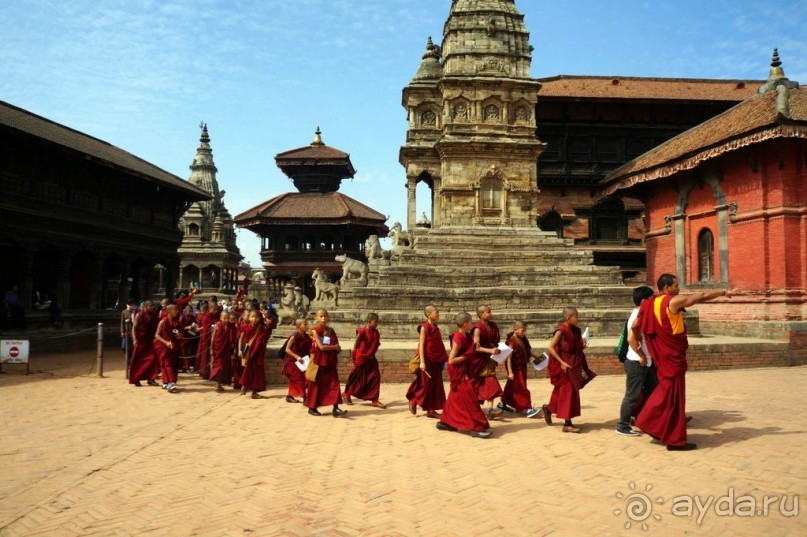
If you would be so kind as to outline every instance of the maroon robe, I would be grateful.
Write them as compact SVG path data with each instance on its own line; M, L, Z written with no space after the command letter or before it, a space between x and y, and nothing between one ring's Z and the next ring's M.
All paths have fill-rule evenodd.
M236 351L232 362L233 384L233 389L241 389L240 379L244 369L241 360ZM245 332L251 328L250 324L240 319L236 324L237 329L236 332L236 339L238 340ZM242 341L244 345L248 342L248 338Z
M341 391L337 368L338 352L334 350L326 351L321 351L315 341L312 346L311 361L319 366L315 381L309 382L307 390L305 404L311 409L315 409L320 406L337 405L341 402ZM334 330L317 325L314 330L320 339L326 336L330 337L330 345L338 345L338 338Z
M295 397L306 397L307 380L303 372L296 365L296 359L291 356L288 352L289 349L298 356L302 357L311 354L312 340L311 336L305 332L301 334L298 330L287 341L287 351L282 372L283 376L287 377L289 382L288 396Z
M502 398L503 403L515 409L516 412L522 412L532 408L531 394L527 387L527 368L532 350L529 340L525 337L520 339L516 337L513 333L509 333L507 343L513 350L510 359L510 366L513 378L507 380Z
M407 390L406 397L409 401L413 401L425 411L434 411L443 409L446 399L445 390L442 375L443 364L447 361L447 355L439 327L426 321L418 327L418 332L426 331L424 343L424 357L427 375L419 369L415 372L416 378Z
M178 346L177 335L182 326L179 319L171 320L166 316L161 320L162 328L155 334L154 343L154 349L159 359L161 370L163 384L177 383L177 375L175 367ZM171 343L173 348L169 347L156 338L156 335Z
M232 381L232 374L231 367L233 360L234 351L237 345L237 331L235 326L229 323L224 323L220 321L213 327L212 338L212 353L213 359L210 374L210 380L217 382L219 384L230 384Z
M657 295L641 304L638 319L640 328L657 371L658 385L648 398L636 421L636 426L643 431L658 438L663 445L683 446L687 444L685 377L687 366L686 354L688 347L688 341L681 311L677 315L680 328L675 332L669 310L669 304L674 295ZM656 309L656 301L660 303ZM659 317L655 316L658 310Z
M475 381L478 391L479 401L482 402L495 399L502 396L503 392L499 382L494 372L494 375L488 376L479 376ZM488 320L487 327L481 319L474 326L471 331L471 335L477 330L480 332L479 345L485 348L491 348L498 347L500 340L500 333L498 327L494 322ZM487 353L478 353L477 367L481 370L486 366L491 355Z
M178 337L179 347L178 351L179 359L178 368L184 371L189 370L192 365L195 366L195 359L198 349L198 334L193 334L187 330L183 330ZM183 312L181 318L183 327L188 327L197 322L196 317L193 313L187 314Z
M211 358L211 349L210 344L211 328L219 320L218 313L214 314L208 312L199 314L197 322L201 328L196 360L196 367L199 375L205 379L209 378L209 370Z
M454 365L448 364L448 370L450 385L450 390L440 420L450 426L460 430L473 431L485 431L489 429L489 422L479 405L477 393L474 384L480 361L488 359L488 355L481 355L474 350L473 336L459 331L451 336L452 343L458 347L457 356L466 357L461 363Z
M158 315L153 312L141 311L137 316L137 323L134 329L136 344L133 349L129 371L129 383L134 384L142 380L155 380L159 369L159 360L154 350L153 342L159 322Z
M246 359L246 364L240 377L239 382L240 386L245 388L254 392L259 392L266 389L265 369L265 361L266 347L273 328L271 324L260 322L255 326L249 326L244 329L242 336L242 344L247 347L243 354Z
M564 420L569 420L580 415L580 394L583 365L581 361L584 357L582 349L581 332L577 326L568 326L564 322L556 328L556 332L561 332L562 336L556 350L562 359L570 366L567 371L563 371L560 363L551 357L547 369L553 389L548 406L549 411ZM580 371L579 376L575 371Z
M380 345L380 334L378 330L373 328L362 327L357 329L357 339L352 353L353 367L347 380L344 392L346 396L352 396L362 400L379 401L381 378L377 359L375 355Z

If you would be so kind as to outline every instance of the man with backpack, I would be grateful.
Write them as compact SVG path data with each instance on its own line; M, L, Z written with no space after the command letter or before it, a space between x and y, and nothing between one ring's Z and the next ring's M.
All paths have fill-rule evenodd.
M633 294L633 301L636 306L623 329L616 351L626 373L626 391L620 407L620 417L615 429L617 434L628 436L637 436L641 434L632 428L630 422L632 416L636 416L643 403L658 384L656 373L652 365L652 358L642 336L642 342L635 341L634 335L628 327L632 326L639 313L641 303L655 294L650 287L642 286L634 289ZM638 349L640 343L646 360L637 353L634 348Z

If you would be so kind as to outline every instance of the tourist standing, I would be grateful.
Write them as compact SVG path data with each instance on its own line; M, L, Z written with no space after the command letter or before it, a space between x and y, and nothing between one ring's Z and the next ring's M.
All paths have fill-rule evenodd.
M641 334L636 338L634 331L629 329L627 333L628 350L623 365L626 375L626 383L625 394L621 403L619 420L616 426L616 434L628 436L639 436L640 433L632 429L630 422L632 416L638 415L640 407L656 387L658 382L651 355ZM654 295L653 290L645 285L633 289L633 301L636 307L631 313L627 322L627 327L632 327L638 316L642 302Z

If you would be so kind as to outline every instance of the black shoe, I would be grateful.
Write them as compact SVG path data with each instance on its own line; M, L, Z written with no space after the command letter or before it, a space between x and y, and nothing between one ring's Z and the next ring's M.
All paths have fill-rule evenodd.
M688 451L697 449L697 445L693 443L689 443L680 446L672 445L667 445L666 448L669 451Z
M134 384L135 387L142 387L142 385L140 381L136 381Z
M149 386L158 386L158 383L154 380L148 380L148 382L147 382Z
M341 417L348 413L348 411L337 408L335 408L332 412L332 416L335 417Z
M316 409L309 409L308 412L309 415L317 416L321 416L322 414Z
M457 428L456 428L445 423L439 420L436 424L436 428L443 431L457 431Z
M628 436L639 436L642 434L627 426L617 426L615 430L617 434Z

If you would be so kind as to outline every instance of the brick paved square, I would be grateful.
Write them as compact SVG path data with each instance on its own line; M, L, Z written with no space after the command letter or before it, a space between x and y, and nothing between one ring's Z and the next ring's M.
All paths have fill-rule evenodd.
M402 384L383 384L382 397L390 406L384 412L360 403L350 407L349 419L307 416L302 405L285 404L283 387L271 387L268 400L253 400L228 392L216 395L209 384L187 374L180 379L181 393L172 395L151 387L134 388L126 384L115 353L108 355L106 379L90 377L94 357L82 353L37 358L31 369L41 371L26 377L15 370L0 376L3 422L0 434L0 535L290 535L435 536L458 535L807 535L807 516L788 516L805 494L807 422L802 410L807 402L807 367L690 373L687 381L691 439L702 447L690 453L669 453L647 437L625 438L613 432L624 382L621 376L600 376L582 392L582 435L564 434L540 420L512 417L493 423L494 437L486 441L436 430L434 420L408 414ZM534 403L544 402L551 390L547 380L530 380ZM674 497L680 510L689 498L709 507L686 516L672 511ZM767 515L748 512L749 497L762 512L764 496L780 498L769 504ZM625 512L632 504L642 507L647 499L650 511ZM732 516L718 514L731 507Z

